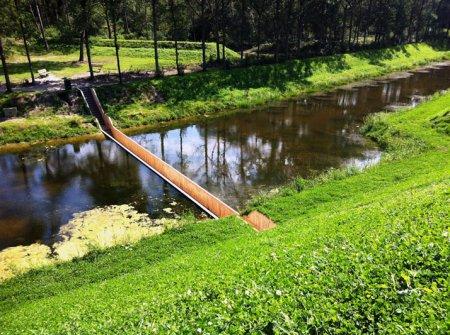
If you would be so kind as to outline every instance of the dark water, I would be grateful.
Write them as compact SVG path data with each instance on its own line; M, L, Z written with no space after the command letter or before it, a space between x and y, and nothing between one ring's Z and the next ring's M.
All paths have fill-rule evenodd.
M359 135L358 128L367 114L379 111L391 104L412 104L417 96L428 95L450 86L450 66L423 72L413 73L408 77L367 82L364 86L338 90L331 93L275 104L256 111L223 117L164 131L132 136L140 143L203 186L233 206L240 207L254 194L278 186L298 175L306 177L329 168L353 165L363 167L378 161L380 153L374 144ZM71 144L49 149L35 149L19 154L0 154L0 248L39 241L49 244L61 225L67 223L74 213L112 204L130 204L153 217L172 217L186 211L201 215L200 211L183 196L109 141L91 141L80 144ZM171 208L173 212L167 214L167 208Z

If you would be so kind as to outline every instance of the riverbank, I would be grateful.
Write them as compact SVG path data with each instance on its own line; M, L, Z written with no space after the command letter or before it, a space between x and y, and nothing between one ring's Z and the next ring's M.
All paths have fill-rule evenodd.
M9 334L43 331L47 333L69 332L78 334L109 333L135 334L139 332L156 333L240 333L289 331L301 333L393 333L416 334L419 329L422 333L445 334L447 287L448 241L449 131L450 93L446 93L411 109L370 117L363 131L386 149L382 163L359 173L354 170L330 172L312 182L299 180L270 197L259 199L252 204L277 222L278 227L264 233L257 233L235 218L213 221L205 221L175 229L159 236L142 240L131 247L115 247L104 251L92 253L79 260L31 272L0 285L0 329Z
M180 77L172 77L134 82L123 86L113 85L98 88L98 94L108 113L121 129L130 129L140 127L154 128L164 126L176 120L192 120L199 117L213 117L300 95L331 89L343 84L362 79L375 77L392 72L409 69L435 61L450 58L450 51L442 51L425 44L416 44L401 47L293 61L275 65L256 66L227 70L212 70L205 73L196 73ZM70 128L63 121L60 127L56 121L48 125L47 116L33 115L35 116L0 123L0 150L17 149L12 143L26 142L35 143L57 138L68 138L74 135L92 135L96 133L90 118L83 116L76 122L69 120ZM76 117L70 115L65 118Z

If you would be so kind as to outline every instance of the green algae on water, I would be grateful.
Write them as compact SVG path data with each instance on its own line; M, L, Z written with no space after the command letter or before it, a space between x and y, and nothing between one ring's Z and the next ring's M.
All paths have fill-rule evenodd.
M99 250L118 245L134 244L142 238L162 234L165 230L178 227L182 224L179 220L167 219L151 220L147 214L138 213L131 205L119 205L99 208L84 212L75 214L73 219L61 228L59 232L59 241L53 244L51 249L49 246L37 243L27 246L20 246L8 248L0 251L0 282L31 270L61 262L69 261L75 258L83 256L94 250Z

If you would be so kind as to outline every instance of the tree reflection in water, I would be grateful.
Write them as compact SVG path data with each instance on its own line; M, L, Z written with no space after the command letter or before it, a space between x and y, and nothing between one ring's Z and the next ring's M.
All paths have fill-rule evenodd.
M387 105L411 103L413 95L428 95L450 86L450 66L442 69L416 73L412 76L380 81L371 81L360 87L350 87L332 92L266 106L258 111L231 115L164 131L133 136L137 141L207 189L233 206L242 206L254 194L280 185L296 176L307 177L330 168L351 165L362 167L377 161L380 153L374 145L359 135L358 128L366 115L383 110ZM154 217L169 215L162 210L177 201L174 211L182 212L187 209L198 212L197 208L167 184L110 141L92 141L81 144L71 144L51 149L35 149L22 154L0 154L0 249L10 245L31 243L37 240L49 242L60 225L66 223L74 213L100 206L127 203Z

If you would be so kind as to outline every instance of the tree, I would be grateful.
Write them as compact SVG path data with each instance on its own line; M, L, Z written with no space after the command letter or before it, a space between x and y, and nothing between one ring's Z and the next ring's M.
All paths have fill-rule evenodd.
M155 66L155 72L156 76L160 76L161 72L159 64L158 43L158 1L156 0L152 0L152 11L153 33L154 54Z
M31 0L30 3L30 10L33 16L34 17L41 35L42 40L44 44L46 51L49 51L49 46L46 37L45 30L40 11L39 4L37 0Z
M19 0L14 0L14 4L16 12L15 15L17 19L22 37L25 51L28 63L29 71L30 71L31 79L33 85L36 83L35 80L33 68L30 55L27 38L27 35L23 21L22 14L22 9L19 3Z
M194 15L200 20L201 34L201 38L202 60L202 68L204 72L207 69L206 56L206 16L207 4L206 0L186 0L189 6Z
M8 67L6 62L6 58L5 53L3 48L3 44L1 36L0 37L0 56L2 64L2 67L5 79L6 86L6 90L9 94L10 93L12 92L12 88L9 76Z
M108 0L104 1L105 13L108 24L108 31L110 30L109 23L111 21L115 52L117 68L118 71L119 81L122 85L123 81L123 77L121 69L120 61L119 48L117 36L117 27L118 13L121 9L123 4L121 0ZM108 15L112 15L109 20Z
M174 42L175 50L175 57L176 67L178 75L182 75L182 70L179 63L179 59L178 40L178 36L177 13L177 5L174 0L169 0L169 4L170 14L172 22L172 38Z
M92 63L91 54L89 38L89 31L91 28L92 23L91 22L92 18L91 13L91 4L92 6L91 0L80 0L80 2L84 19L84 23L82 29L82 35L80 36L84 37L84 42L86 49L86 54L88 59L88 63L90 78L92 81L94 78L93 66Z

